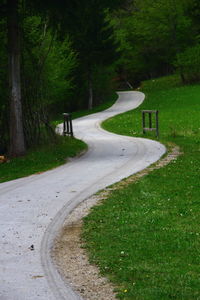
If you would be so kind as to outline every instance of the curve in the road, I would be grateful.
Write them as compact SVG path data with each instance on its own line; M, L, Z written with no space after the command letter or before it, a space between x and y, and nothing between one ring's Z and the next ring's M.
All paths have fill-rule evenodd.
M107 132L100 128L100 123L104 120L115 115L135 108L143 102L144 94L137 92L120 92L118 100L112 107L103 112L87 116L73 121L75 136L85 141L89 146L88 153L77 159L73 159L70 163L39 175L35 175L9 182L0 184L0 235L2 239L1 245L0 264L0 300L7 300L59 300L76 300L81 299L73 290L70 285L65 283L52 263L51 256L51 250L54 239L68 215L78 204L99 190L145 168L159 159L165 152L165 147L157 142L145 139L120 136ZM57 130L62 132L62 124Z

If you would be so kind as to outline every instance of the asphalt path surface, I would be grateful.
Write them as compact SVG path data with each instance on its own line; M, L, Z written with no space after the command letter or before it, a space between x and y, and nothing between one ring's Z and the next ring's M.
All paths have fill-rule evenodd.
M110 108L102 112L77 119L73 121L74 132L76 137L85 141L89 146L88 151L80 157L73 159L65 165L41 174L31 176L0 184L0 300L60 300L64 299L71 300L81 299L72 289L69 283L64 282L51 260L51 250L55 237L61 228L69 213L80 203L99 190L145 168L159 159L165 152L165 147L158 142L146 139L121 136L107 132L100 128L100 123L104 120L118 114L135 108L143 102L144 94L137 92L120 92L117 102ZM62 124L56 129L62 133Z

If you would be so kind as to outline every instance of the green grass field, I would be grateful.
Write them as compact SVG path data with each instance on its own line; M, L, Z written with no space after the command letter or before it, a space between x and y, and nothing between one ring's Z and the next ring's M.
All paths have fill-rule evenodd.
M102 204L93 208L91 213L85 219L83 233L84 245L88 251L91 261L99 266L101 273L106 275L115 284L118 299L151 300L178 299L194 300L200 299L200 181L200 85L192 86L181 86L176 76L143 82L142 89L146 95L146 101L136 110L115 117L102 123L105 129L121 134L133 136L141 136L141 109L160 109L160 138L163 143L173 142L179 145L184 154L175 161L163 168L156 170L142 178L139 182L130 184L122 189L113 191L107 200L104 200ZM154 133L147 134L154 139Z

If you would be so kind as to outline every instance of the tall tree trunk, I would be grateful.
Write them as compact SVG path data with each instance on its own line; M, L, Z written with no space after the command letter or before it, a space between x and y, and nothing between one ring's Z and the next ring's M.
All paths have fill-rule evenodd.
M9 72L10 94L10 156L19 156L25 154L25 145L23 127L22 114L21 91L20 65L20 40L19 17L18 10L19 0L7 0L8 12L8 40Z
M88 108L90 111L93 107L93 89L92 78L91 71L89 71L88 79L89 93Z
M176 57L180 52L181 54L181 49L180 44L177 37L177 26L178 28L177 22L177 18L178 14L177 10L177 6L175 2L176 1L172 1L171 3L173 10L175 14L171 16L172 31L172 35L175 49L176 53ZM181 63L178 62L180 75L181 79L183 84L187 82L186 81L183 68L181 64Z

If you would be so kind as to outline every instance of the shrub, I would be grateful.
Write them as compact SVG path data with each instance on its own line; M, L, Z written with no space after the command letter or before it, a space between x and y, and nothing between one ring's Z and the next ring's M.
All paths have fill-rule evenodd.
M188 48L183 52L177 55L177 58L175 64L176 68L180 71L181 76L184 83L191 83L200 82L200 44L199 44L192 47Z

